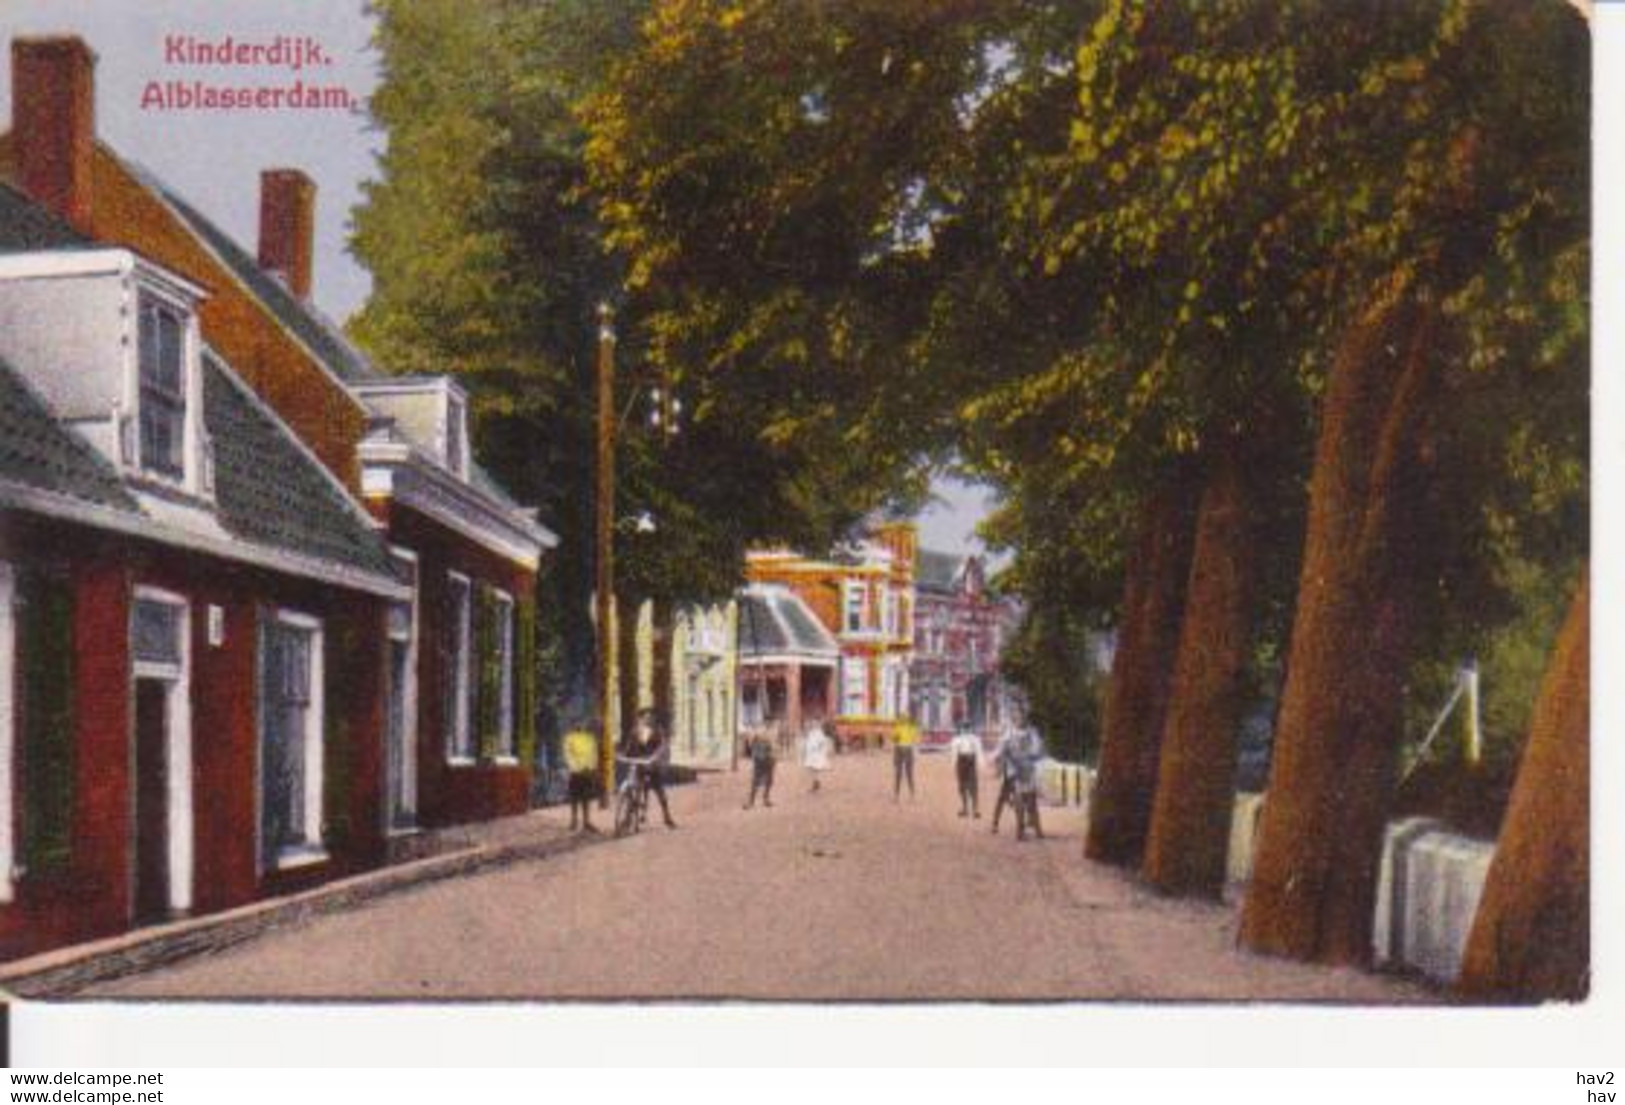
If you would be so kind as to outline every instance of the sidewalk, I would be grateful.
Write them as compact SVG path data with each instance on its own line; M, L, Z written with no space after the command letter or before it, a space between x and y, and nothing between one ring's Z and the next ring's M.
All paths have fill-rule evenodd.
M49 998L70 996L85 988L196 956L215 953L272 932L290 929L325 915L347 910L361 903L432 883L518 862L557 856L610 837L569 833L558 810L547 809L492 821L427 830L391 842L398 861L300 892L250 903L230 910L165 923L0 964L0 997Z

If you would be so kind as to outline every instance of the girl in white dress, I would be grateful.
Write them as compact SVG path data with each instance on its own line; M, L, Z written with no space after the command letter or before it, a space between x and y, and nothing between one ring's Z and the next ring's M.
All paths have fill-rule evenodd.
M811 777L810 791L815 792L819 790L823 773L829 770L832 742L821 722L814 721L803 737L802 764Z

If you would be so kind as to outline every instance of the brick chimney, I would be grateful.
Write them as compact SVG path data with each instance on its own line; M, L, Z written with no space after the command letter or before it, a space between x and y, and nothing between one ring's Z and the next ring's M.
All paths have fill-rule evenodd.
M92 169L95 135L94 106L94 54L79 37L15 38L12 43L12 129L18 183L27 194L84 233L92 233Z
M301 299L307 299L311 292L314 226L315 185L305 173L296 169L267 169L261 175L260 219L258 261L262 268L279 276L290 290Z

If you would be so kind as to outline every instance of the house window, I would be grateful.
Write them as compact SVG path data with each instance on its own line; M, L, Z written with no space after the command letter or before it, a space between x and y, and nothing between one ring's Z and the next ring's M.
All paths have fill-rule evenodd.
M449 468L458 475L462 475L466 472L467 450L466 419L466 406L460 398L450 397L447 402L446 449L446 461Z
M455 761L472 761L474 757L474 736L470 722L473 705L471 679L472 595L470 579L452 572L448 577L447 623L444 628L447 683L446 708L446 737L448 759Z
M894 591L889 587L882 590L882 618L885 635L889 638L895 638L898 634L898 610L897 597Z
M184 325L179 313L151 299L143 299L140 306L139 327L139 457L141 469L179 480L185 477L185 431L187 410L184 363Z
M262 859L267 868L285 867L322 857L322 787L324 747L323 654L321 625L317 620L279 610L262 621L260 691L261 761L261 833Z
M0 652L6 652L0 701L7 705L6 716L11 747L6 767L16 773L8 782L0 778L0 803L6 803L14 790L22 807L19 819L10 808L5 810L13 860L0 875L1 885L13 871L44 876L65 873L71 864L73 819L76 802L76 738L74 595L72 584L65 578L45 572L21 572L0 567Z
M482 609L484 623L482 635L480 700L484 708L485 731L491 736L488 746L496 758L511 760L516 756L513 709L514 602L511 595L491 588L486 594Z
M843 606L845 631L849 633L861 632L864 627L865 588L859 583L849 583L844 585Z
M390 796L389 823L392 829L405 830L415 826L417 805L418 657L417 554L393 546L390 551L400 579L412 590L410 601L391 603L387 624L389 674L387 776Z
M867 660L860 659L844 659L841 664L843 712L847 717L861 717L867 713L868 681L868 671Z
M135 602L132 612L132 639L133 661L138 664L158 666L168 669L178 668L182 662L181 623L185 607L171 602L144 600Z

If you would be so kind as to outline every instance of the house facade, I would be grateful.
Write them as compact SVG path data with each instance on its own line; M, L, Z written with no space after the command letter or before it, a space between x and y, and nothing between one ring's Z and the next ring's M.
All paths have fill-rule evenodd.
M223 909L377 863L384 855L387 826L379 744L386 674L382 634L391 605L407 598L379 528L339 481L207 342L200 321L208 290L136 252L98 241L9 186L0 183L0 957L10 957L178 916Z
M678 613L671 642L672 703L671 752L674 764L709 770L730 768L734 760L737 725L739 602L687 606Z
M783 584L751 583L739 592L737 627L739 686L739 728L750 731L766 731L776 736L786 752L797 737L813 722L835 719L841 651L839 643L798 593Z
M1001 650L1019 626L1021 614L1018 603L988 590L984 560L978 556L961 556L921 549L915 566L916 610L910 684L911 710L927 743L946 743L957 732L970 729L991 745L1005 724L1019 721L1016 695L1000 673Z
M912 523L892 523L875 527L869 535L838 550L826 559L814 559L786 550L752 551L745 561L748 582L778 584L795 593L840 646L832 715L842 744L889 741L898 723L908 716L910 661L914 643L916 529Z
M0 139L0 179L11 179L81 233L129 248L208 292L197 310L199 332L254 392L381 524L395 569L408 581L409 592L389 613L384 752L391 829L397 833L524 810L531 790L534 720L531 653L535 584L541 554L555 539L474 463L469 436L469 397L451 380L440 377L402 379L379 372L311 302L315 185L298 169L269 168L260 175L258 249L246 250L164 182L95 140L94 56L78 38L16 40L12 45L14 130Z

